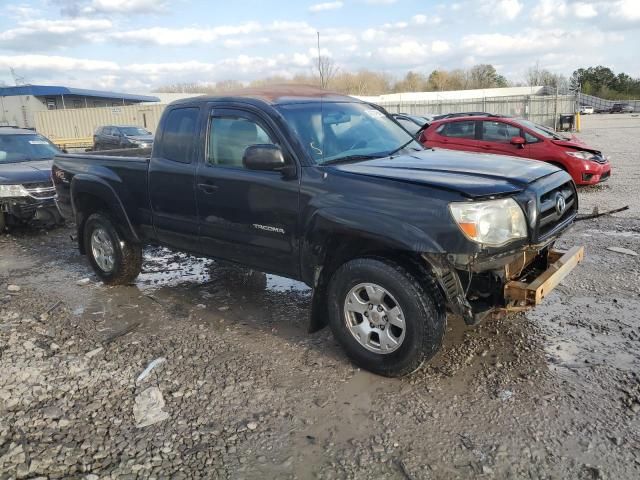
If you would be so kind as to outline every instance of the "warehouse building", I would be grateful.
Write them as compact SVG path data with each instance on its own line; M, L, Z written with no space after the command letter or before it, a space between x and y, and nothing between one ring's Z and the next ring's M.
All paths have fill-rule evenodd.
M137 104L144 102L158 102L160 98L153 96L91 90L60 86L30 85L20 85L22 86L0 87L0 126L17 126L25 128L35 128L35 113L50 110L59 110L104 107L119 107Z

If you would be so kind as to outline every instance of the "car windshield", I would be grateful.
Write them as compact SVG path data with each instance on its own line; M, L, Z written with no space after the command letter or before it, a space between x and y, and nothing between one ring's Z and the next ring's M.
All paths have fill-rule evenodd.
M558 140L562 140L563 138L552 131L546 127L543 126L524 119L511 119L522 126L527 128L544 137Z
M9 134L7 135L0 135L0 164L5 163L11 163L38 160L47 159L51 159L57 154L61 152L46 138L36 134Z
M143 128L137 127L119 127L120 131L126 136L146 136L151 135L151 133Z
M310 156L316 164L325 164L345 161L385 157L403 150L422 150L423 148L411 135L383 112L365 103L315 102L311 103L281 105L279 110L300 138Z

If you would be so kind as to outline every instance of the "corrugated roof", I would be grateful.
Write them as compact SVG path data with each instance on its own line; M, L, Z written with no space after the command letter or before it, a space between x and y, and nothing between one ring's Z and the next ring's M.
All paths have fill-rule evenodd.
M72 87L38 85L25 85L21 86L0 87L0 96L11 96L30 95L39 97L68 95L69 96L81 96L114 99L122 99L131 101L148 102L158 102L160 98L153 96L113 92L74 88Z

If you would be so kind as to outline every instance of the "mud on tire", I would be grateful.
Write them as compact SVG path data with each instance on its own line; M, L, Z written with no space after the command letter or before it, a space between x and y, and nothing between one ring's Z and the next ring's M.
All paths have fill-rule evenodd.
M334 335L352 361L360 367L378 374L391 377L403 376L412 373L436 354L441 346L446 328L446 313L442 297L433 279L428 278L419 280L403 267L385 259L364 258L350 261L339 268L332 276L328 291L329 322ZM386 303L398 304L403 314L405 332L402 340L396 348L389 353L377 353L362 345L362 341L357 339L348 325L350 320L345 310L345 302L358 286L365 284L374 284L381 287L388 293ZM368 322L370 317L363 319Z
M125 240L115 227L115 223L107 213L102 212L91 214L86 220L83 231L83 241L86 253L90 263L95 272L104 283L112 285L124 285L129 284L141 273L142 263L142 248L140 244L136 244ZM100 230L106 234L106 238L111 242L113 250L113 268L106 270L101 267L96 260L92 247L92 236L96 230Z

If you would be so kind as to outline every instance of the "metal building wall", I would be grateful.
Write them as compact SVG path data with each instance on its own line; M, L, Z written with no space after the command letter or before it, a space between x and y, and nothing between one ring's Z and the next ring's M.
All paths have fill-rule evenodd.
M111 107L87 108L43 111L35 113L35 125L37 131L51 139L77 139L91 137L95 131L97 127L104 125L134 125L144 127L154 133L165 105L157 104L136 104L138 105Z

